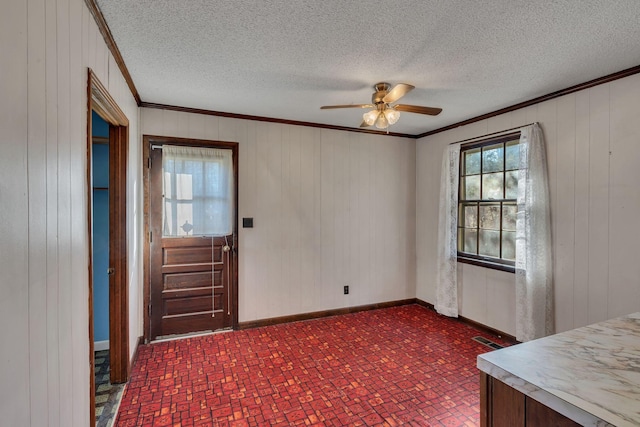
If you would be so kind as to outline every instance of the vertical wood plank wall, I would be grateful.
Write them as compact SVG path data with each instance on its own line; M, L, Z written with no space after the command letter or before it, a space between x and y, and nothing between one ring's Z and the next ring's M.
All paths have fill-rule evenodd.
M446 144L538 121L541 125L546 141L550 182L554 262L556 330L560 332L640 310L640 266L637 247L640 240L640 228L636 226L637 213L640 209L640 192L637 188L640 178L640 75L635 75L422 139L417 143L417 297L430 302L435 302L435 289L438 211L439 186L442 154ZM461 315L511 334L515 334L515 296L513 274L460 263L458 273L461 297Z
M239 142L239 218L239 321L247 321L415 297L415 140L225 118L164 110L141 108L141 128L143 134L232 141ZM241 228L241 217L254 217L254 229ZM350 285L350 295L343 295L343 285Z
M131 297L130 348L134 350L136 339L141 333L139 304L141 289L138 236L140 228L140 148L138 142L138 108L89 11L82 0L10 0L3 3L0 18L0 61L2 69L0 108L1 141L0 146L0 278L2 294L0 301L0 385L0 424L10 426L87 426L89 422L88 256L88 230L86 110L87 67L92 68L130 120L129 186L127 195L131 211L128 217Z
M88 294L86 107L87 66L92 68L130 120L128 207L130 311L130 348L133 352L142 325L141 294L141 158L140 133L237 141L240 145L240 217L255 217L255 229L240 229L240 321L244 321L414 297L434 303L435 260L441 155L447 143L535 121L541 122L547 141L551 182L557 330L565 330L634 311L640 307L640 266L637 255L640 167L640 129L640 74L436 135L418 141L157 110L138 109L83 0L7 0L0 15L0 62L2 66L0 109L0 237L1 296L0 301L0 384L11 386L0 388L0 415L4 426L85 426L89 423ZM513 334L515 298L511 274L460 264L462 315ZM349 284L352 293L343 296L342 286Z

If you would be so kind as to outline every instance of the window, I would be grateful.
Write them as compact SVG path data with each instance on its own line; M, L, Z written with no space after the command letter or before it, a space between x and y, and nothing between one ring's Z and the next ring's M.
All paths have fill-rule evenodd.
M519 158L519 132L495 139L462 147L460 154L460 179L458 207L458 261L465 262L514 272Z
M213 148L163 145L163 237L206 236L221 236L230 235L233 231L233 170L232 151L228 149L219 149Z

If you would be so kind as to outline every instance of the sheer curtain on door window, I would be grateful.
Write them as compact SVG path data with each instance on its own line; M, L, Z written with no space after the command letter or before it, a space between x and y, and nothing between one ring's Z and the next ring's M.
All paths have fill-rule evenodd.
M178 146L164 145L162 149L163 167L163 237L203 236L225 236L233 233L233 162L231 150L200 147Z

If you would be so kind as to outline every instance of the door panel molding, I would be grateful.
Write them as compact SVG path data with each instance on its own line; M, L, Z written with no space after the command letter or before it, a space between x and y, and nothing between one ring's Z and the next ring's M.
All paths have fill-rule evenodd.
M144 244L143 252L144 262L143 277L144 287L143 298L145 306L144 315L144 338L146 343L151 340L151 269L150 269L152 253L151 238L155 241L163 237L151 232L150 222L151 218L151 207L150 194L152 174L150 173L151 159L151 146L168 144L175 145L213 147L231 149L233 154L234 186L234 206L233 233L236 237L234 242L237 246L238 220L238 160L239 144L235 142L197 139L148 135L143 135L143 185L144 203L143 207L144 225ZM238 257L237 248L231 252L231 278L230 289L231 325L233 329L238 329ZM153 310L159 309L157 301Z

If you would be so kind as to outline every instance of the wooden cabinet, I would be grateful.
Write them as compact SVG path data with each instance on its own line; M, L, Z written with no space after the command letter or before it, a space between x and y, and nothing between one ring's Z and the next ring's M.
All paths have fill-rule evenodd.
M481 427L579 427L579 424L560 414L513 388L481 371L480 376L480 415Z

